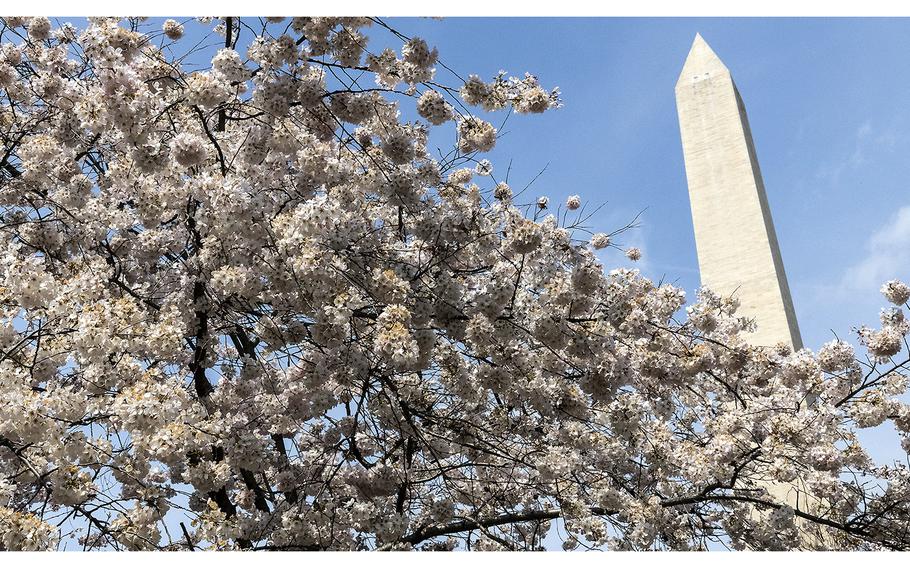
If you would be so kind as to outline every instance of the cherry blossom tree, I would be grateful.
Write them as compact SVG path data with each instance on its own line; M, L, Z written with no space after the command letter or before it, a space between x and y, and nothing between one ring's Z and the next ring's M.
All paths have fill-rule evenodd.
M880 328L859 328L863 354L838 339L815 352L750 346L734 300L703 290L689 306L681 289L653 283L634 270L604 268L595 251L616 245L616 232L590 234L581 196L559 206L514 192L483 157L498 141L489 113L537 114L559 107L559 92L544 89L533 75L461 78L423 39L407 37L378 18L202 18L188 21L94 18L83 29L42 18L7 18L0 25L0 140L0 547L7 549L514 549L539 549L548 533L561 535L564 548L675 549L910 548L910 472L906 464L875 465L859 442L857 432L892 420L910 451L910 407L899 399L906 391L908 286L889 281ZM445 153L432 154L428 137L449 131L457 142ZM372 51L366 30L402 47Z

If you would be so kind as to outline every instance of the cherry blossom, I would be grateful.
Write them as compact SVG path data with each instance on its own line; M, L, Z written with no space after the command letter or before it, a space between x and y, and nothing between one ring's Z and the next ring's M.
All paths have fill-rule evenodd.
M815 352L749 344L750 320L737 314L737 300L702 289L689 303L682 289L648 280L637 270L607 266L599 255L610 246L638 261L642 251L622 245L623 229L600 232L499 180L484 153L494 148L498 133L488 112L535 114L560 108L559 90L545 90L534 75L458 78L426 39L406 36L379 18L221 18L153 23L142 19L90 18L83 30L37 18L4 18L0 27L0 257L0 547L7 549L290 549L294 550L537 549L555 531L564 535L564 548L675 549L910 548L910 472L904 463L875 464L859 441L858 432L890 421L910 448L905 309L910 287L893 280L881 289L889 303L877 327L859 327L858 347L837 338ZM429 143L433 128L445 129L456 142L447 155L438 156ZM189 57L201 33L218 46ZM373 49L369 34L396 42L396 49ZM572 195L565 209L580 210L582 196Z

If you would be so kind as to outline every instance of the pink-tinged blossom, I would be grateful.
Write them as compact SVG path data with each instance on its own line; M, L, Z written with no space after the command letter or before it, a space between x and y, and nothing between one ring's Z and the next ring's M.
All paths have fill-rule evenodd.
M910 298L910 286L899 280L891 280L882 285L881 292L889 302L898 306L906 304Z
M165 35L169 39L175 41L180 39L184 33L184 27L178 21L171 19L167 19L164 23L162 28Z
M859 328L860 348L836 339L812 351L750 345L751 321L737 314L737 300L703 289L688 306L682 289L650 281L637 270L605 266L598 255L620 231L590 233L549 211L549 198L523 194L493 176L493 163L472 154L493 149L498 132L483 112L534 114L560 107L558 89L545 90L534 75L457 78L423 39L404 39L400 50L371 48L365 29L396 46L402 40L374 19L353 17L199 18L209 31L210 69L172 19L159 30L114 18L90 18L83 30L54 26L45 18L6 18L0 32L0 122L8 136L0 179L0 351L0 549L48 550L74 542L89 549L146 550L198 549L383 550L537 549L559 521L565 548L700 549L711 539L755 550L825 547L840 549L909 548L910 478L904 465L875 466L858 432L892 421L906 452L910 433L905 355L907 285L888 281L879 328ZM458 139L441 160L430 140L436 131ZM771 488L800 492L799 506ZM581 209L582 197L573 195L564 204L569 211Z

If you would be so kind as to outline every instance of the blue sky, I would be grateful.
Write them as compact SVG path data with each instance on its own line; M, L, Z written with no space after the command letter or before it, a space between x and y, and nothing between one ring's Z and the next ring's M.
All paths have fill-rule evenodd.
M646 258L639 265L647 275L683 286L692 299L698 284L697 263L673 88L695 33L699 31L731 70L746 105L804 341L813 350L836 334L851 338L851 327L863 323L876 324L879 308L885 304L877 289L885 279L910 276L910 194L907 190L910 113L905 105L910 91L910 19L828 19L508 18L450 18L442 20L399 18L388 20L407 35L419 35L438 47L443 61L463 75L475 72L487 79L501 69L520 76L526 70L538 75L545 87L560 86L566 106L543 116L512 116L491 158L500 175L511 160L513 186L522 186L549 164L531 191L559 201L576 192L589 202L607 204L591 222L597 230L615 230L644 209L641 229L623 236L626 243L641 246ZM630 264L617 254L606 257L607 265ZM368 33L381 41L382 31L374 28Z
M910 93L910 18L446 18L391 18L386 21L407 36L420 36L439 49L441 61L464 77L473 72L488 80L501 69L520 77L526 70L538 76L544 87L561 87L565 107L542 115L510 116L491 158L498 179L510 168L509 183L518 190L546 168L525 196L548 195L554 205L577 193L590 206L605 205L589 223L593 230L609 232L627 224L641 211L640 228L619 238L619 243L644 249L644 260L634 264L648 276L683 286L691 300L700 282L673 89L696 31L700 33L731 71L745 102L805 346L814 350L834 335L852 340L851 328L864 323L875 325L884 300L877 290L889 278L910 278L910 166L910 110L905 103ZM401 41L377 25L366 29L373 53L387 46L400 49ZM442 127L431 141L446 150L454 141L453 128ZM634 266L617 250L603 256L607 267ZM190 40L211 28L181 17ZM190 59L204 67L218 46L214 44ZM459 80L440 66L436 80L458 87ZM154 18L142 27L156 31L164 18ZM241 52L252 36L245 29L240 42ZM484 115L498 125L506 113ZM402 112L415 115L407 103Z
M696 31L700 33L729 68L745 102L804 343L814 351L835 334L856 344L853 328L862 324L877 326L879 309L886 304L878 290L885 279L910 279L910 111L906 102L910 99L910 19L759 18L451 18L443 20L398 18L389 21L407 35L419 35L438 48L443 61L461 74L476 73L489 80L500 68L516 75L534 72L545 87L560 86L565 107L543 115L511 117L491 158L499 175L511 161L511 185L521 187L547 166L530 191L558 202L577 192L589 203L606 205L591 222L594 230L613 231L644 210L639 230L623 235L622 242L643 248L644 260L636 264L647 276L682 286L691 300L700 282L674 96L675 84ZM891 422L860 434L872 456L879 463L905 459ZM633 265L617 252L604 256L607 268ZM382 32L375 28L369 34L381 40Z
M408 36L420 36L439 49L441 61L464 77L474 72L489 81L500 69L521 77L527 71L537 75L545 88L561 87L564 108L541 115L510 116L490 157L497 179L509 168L512 188L521 189L545 168L526 195L529 199L546 194L554 205L577 193L590 206L604 205L588 223L594 231L612 232L642 213L639 228L618 238L618 243L643 248L644 260L634 264L614 249L603 255L606 267L636 266L653 279L677 284L692 301L700 281L673 89L696 32L701 34L730 70L745 102L803 340L813 351L835 336L856 343L853 328L865 323L877 327L879 310L886 302L877 290L886 279L910 279L910 110L906 102L910 97L910 18L448 18L390 18L386 22ZM903 455L891 423L866 434L874 459L887 462ZM399 50L402 42L378 26L366 29L374 53L387 46ZM446 151L455 140L451 127L432 138ZM458 87L459 80L440 66L437 81ZM211 27L189 21L186 28L190 38ZM216 45L192 59L205 65ZM484 116L498 125L505 112ZM246 30L239 43L244 46L251 38ZM161 18L145 24L159 30Z
M543 115L511 117L491 158L498 178L511 162L510 184L519 189L546 168L529 191L531 196L548 195L555 204L576 193L591 205L606 204L590 222L593 230L609 232L626 224L642 211L640 228L619 238L623 244L642 247L645 259L634 265L617 252L604 255L606 266L638 266L649 277L678 284L693 300L699 277L674 97L674 86L696 31L701 34L730 69L745 102L804 342L813 351L834 335L853 340L852 327L864 323L875 325L884 300L877 290L885 279L910 279L910 119L910 60L910 19L741 18L450 18L443 20L393 17L388 22L408 36L421 36L440 51L443 62L465 76L473 72L488 80L501 69L520 76L527 70L539 76L544 87L561 87L565 107ZM872 456L882 462L900 457L898 440L890 425L865 435ZM400 47L401 43L376 26L366 32L380 44ZM455 79L440 68L440 81L455 85ZM189 23L188 33L198 33L198 25Z

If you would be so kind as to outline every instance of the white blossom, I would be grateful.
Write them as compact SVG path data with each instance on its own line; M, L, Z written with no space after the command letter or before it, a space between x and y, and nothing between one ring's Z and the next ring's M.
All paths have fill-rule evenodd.
M483 112L534 114L560 107L558 89L545 90L535 75L468 76L466 83L447 86L442 57L421 38L406 39L400 53L372 46L364 31L375 20L355 17L199 18L209 36L189 38L174 19L156 27L105 17L53 30L47 18L5 18L0 46L0 118L8 139L0 181L3 235L0 267L0 549L50 550L76 543L89 549L434 549L520 549L541 547L558 521L564 548L699 549L709 540L749 549L842 548L909 548L910 478L904 465L875 466L858 431L892 423L904 452L910 444L907 364L898 356L910 327L902 309L910 292L900 281L886 282L879 328L858 328L859 348L837 339L813 351L751 345L736 299L702 289L689 306L683 289L650 281L638 270L605 266L600 253L618 232L588 232L549 212L549 198L524 195L492 177L494 162L471 155L493 149L498 132ZM770 489L773 483L800 493L800 508ZM405 37L376 24L379 45ZM437 156L435 143L456 133L456 147ZM243 55L224 43L240 29ZM564 202L570 212L582 208L575 194Z
M169 39L175 41L180 39L184 33L184 27L178 21L171 19L166 19L163 25L163 32Z
M601 249L605 248L609 246L611 241L609 235L602 233L597 233L592 236L590 241L592 246L596 249Z
M175 159L182 166L189 167L197 165L201 163L205 160L207 152L204 141L201 136L194 134L184 132L176 135L171 144L171 148Z
M439 125L453 118L453 114L451 107L439 92L432 90L427 90L419 97L417 105L417 110L420 115L434 125Z
M898 280L891 280L882 285L881 292L889 302L898 306L906 304L910 298L910 286Z
M476 117L467 117L458 122L459 149L463 152L467 153L476 152L486 152L492 150L496 142L496 129L490 123Z
M28 34L31 39L39 41L45 40L50 36L51 24L49 18L41 16L43 17L36 17L30 18L27 28L28 28Z

